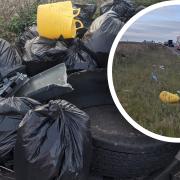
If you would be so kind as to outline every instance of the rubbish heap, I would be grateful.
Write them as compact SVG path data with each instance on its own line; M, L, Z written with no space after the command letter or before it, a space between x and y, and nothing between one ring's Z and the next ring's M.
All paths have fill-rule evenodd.
M74 72L87 71L91 71L107 67L108 56L113 42L116 36L127 20L134 15L135 9L129 4L124 1L119 1L115 0L101 6L100 11L100 16L94 19L94 15L97 8L95 4L89 4L85 5L74 3L72 8L81 8L80 14L76 18L84 24L84 28L77 30L77 37L68 39L61 36L57 39L50 39L40 36L38 32L36 23L32 26L27 28L19 37L15 47L8 43L6 40L0 39L0 132L0 165L15 172L15 176L17 180L50 180L54 179L61 180L83 180L87 179L90 164L91 150L91 142L90 123L88 115L74 105L60 98L65 94L67 95L74 91L74 87L67 83L68 76Z

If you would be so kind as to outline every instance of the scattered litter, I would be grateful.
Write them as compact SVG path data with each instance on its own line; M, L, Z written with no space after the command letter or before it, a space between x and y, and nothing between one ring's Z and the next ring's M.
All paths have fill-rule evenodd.
M151 74L151 79L155 81L158 81L158 79L157 75L153 72Z
M91 140L89 128L89 118L84 112L80 110L75 106L66 101L62 100L57 100L55 101L51 101L46 105L37 108L33 110L29 111L20 124L17 141L15 148L15 166L16 178L19 180L41 180L39 179L48 180L54 179L69 180L86 180L89 167L90 160L91 146Z
M160 65L159 68L163 70L165 69L164 65Z
M123 90L123 92L127 93L131 92L131 90Z
M165 103L178 103L180 100L180 98L178 94L174 94L166 91L162 91L159 96L160 100Z

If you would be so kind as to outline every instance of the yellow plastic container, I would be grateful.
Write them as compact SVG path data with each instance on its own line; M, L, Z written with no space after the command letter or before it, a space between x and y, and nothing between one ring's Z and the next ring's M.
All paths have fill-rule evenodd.
M74 18L77 17L80 13L80 9L73 9L72 2L70 1L64 1L66 2L62 2L47 4L38 6L37 19L37 26L38 32L41 37L43 37L51 39L57 39L61 36L62 36L66 39L71 38L75 38L77 30L84 27L81 21Z
M165 103L178 103L180 100L180 96L179 98L178 94L173 94L169 92L165 91L162 91L159 96L160 100Z

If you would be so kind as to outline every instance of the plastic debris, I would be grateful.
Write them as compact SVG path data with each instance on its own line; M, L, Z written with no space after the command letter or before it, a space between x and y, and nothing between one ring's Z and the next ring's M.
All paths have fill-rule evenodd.
M165 103L178 103L180 100L180 98L178 94L174 94L166 91L162 91L159 96L160 100Z
M165 69L164 65L160 65L159 68L163 70Z
M64 63L62 63L37 75L33 77L28 81L24 85L16 94L16 96L22 97L22 96L26 97L30 97L37 100L41 102L46 102L52 99L59 97L61 97L63 94L71 92L73 90L70 84L67 83L67 80L66 67Z
M158 78L156 74L154 73L156 72L152 72L151 75L151 79L157 82L158 80Z
M27 75L21 73L17 73L16 75L10 78L6 78L2 80L4 81L0 83L0 96L3 97L9 97L15 94L29 79L27 76Z

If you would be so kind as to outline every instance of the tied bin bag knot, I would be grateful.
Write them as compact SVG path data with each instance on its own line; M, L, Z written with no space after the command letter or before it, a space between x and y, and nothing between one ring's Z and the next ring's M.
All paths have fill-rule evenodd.
M21 123L18 132L18 138L16 143L15 152L15 168L16 176L17 180L41 180L39 179L48 180L83 180L87 179L88 172L89 168L91 151L91 139L89 127L90 126L89 119L85 112L82 111L72 104L64 100L57 100L51 101L46 105L42 106L28 112Z

